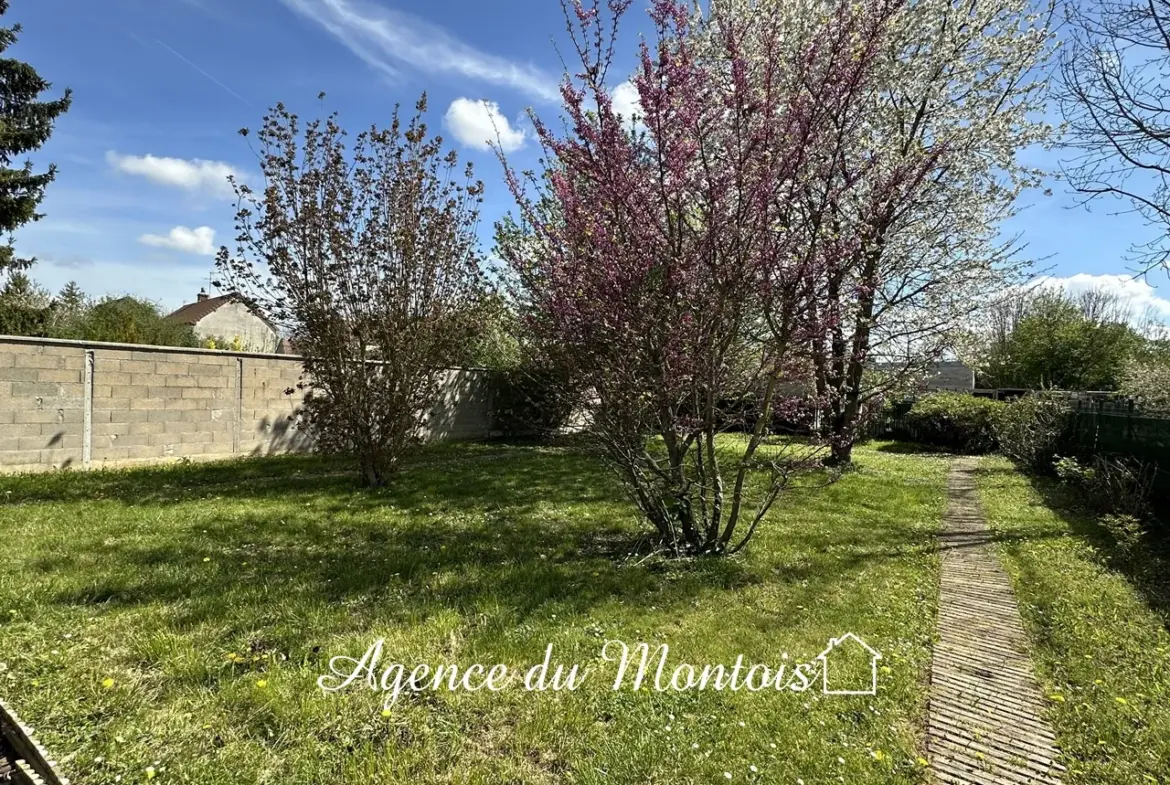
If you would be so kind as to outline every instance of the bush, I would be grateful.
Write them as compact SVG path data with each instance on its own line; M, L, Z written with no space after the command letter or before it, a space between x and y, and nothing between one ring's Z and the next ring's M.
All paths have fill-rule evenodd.
M1070 457L1057 458L1053 465L1057 476L1064 482L1077 488L1089 505L1098 511L1122 519L1144 519L1150 515L1150 502L1155 474L1153 466L1131 458L1105 455L1095 455L1083 461Z
M1147 529L1142 520L1131 515L1106 514L1101 518L1100 523L1116 542L1121 555L1140 564L1145 558L1147 554Z
M1123 394L1133 399L1137 406L1143 409L1158 411L1170 411L1170 361L1164 356L1133 360L1127 365L1120 389Z
M567 392L570 383L566 375L550 368L525 363L519 367L500 371L495 374L495 388L493 392L493 430L498 430L506 438L529 438L548 439L567 424L573 409L573 398Z
M813 427L819 408L817 402L803 397L781 397L773 400L767 429L770 434L792 434L807 435L813 432ZM718 402L715 420L717 431L733 433L750 433L763 416L761 394L748 393L736 398L728 398Z
M126 296L114 298L105 298L77 320L76 337L82 340L164 346L193 347L200 345L191 326L167 319L157 304L144 300Z
M1006 405L994 400L961 393L940 392L928 395L915 402L905 417L906 425L916 441L970 454L980 454L992 452L996 449L995 424Z
M1026 470L1041 473L1050 473L1053 469L1053 463L1071 423L1071 411L1066 402L1045 392L1035 392L1005 406L995 424L994 433L997 444L1002 453Z

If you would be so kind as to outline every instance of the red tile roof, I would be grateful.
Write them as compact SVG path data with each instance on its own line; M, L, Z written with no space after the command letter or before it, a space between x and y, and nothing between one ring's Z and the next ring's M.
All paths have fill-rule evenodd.
M241 299L238 295L229 292L229 294L216 297L212 297L182 306L170 314L166 318L183 324L194 325L202 319L216 310L221 306L230 302Z

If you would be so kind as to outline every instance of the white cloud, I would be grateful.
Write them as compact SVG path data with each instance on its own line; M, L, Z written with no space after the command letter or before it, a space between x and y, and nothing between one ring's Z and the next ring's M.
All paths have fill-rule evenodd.
M234 193L227 179L230 174L242 180L242 174L228 163L199 159L188 160L168 157L121 155L114 151L107 151L106 158L108 164L115 169L124 173L143 177L158 184L194 191L202 191L222 197L231 197Z
M506 117L500 112L498 103L482 100L475 100L464 98L457 98L451 103L444 117L444 123L458 141L467 146L483 150L491 149L492 143L498 142L504 152L511 152L523 147L526 135L523 129L514 129Z
M215 233L212 228L205 226L192 229L181 226L173 228L166 236L151 234L146 234L139 237L139 242L145 245L172 249L198 255L214 255L216 251L214 243Z
M512 88L540 100L556 102L559 98L558 78L528 63L521 63L483 52L455 38L441 28L408 13L352 0L282 0L286 6L320 25L370 66L390 76L399 74L395 64L403 64L422 72L462 76Z
M640 117L643 113L637 88L631 81L627 80L614 88L611 95L612 107L615 113L619 114L628 122L632 122L632 118L636 115Z
M1082 273L1066 277L1045 276L1037 279L1034 284L1037 288L1062 289L1068 294L1074 295L1087 290L1098 289L1117 294L1122 301L1129 306L1131 318L1136 322L1148 311L1155 313L1160 319L1170 321L1170 300L1160 297L1152 286L1144 280L1135 278L1129 275L1094 275Z
M45 264L60 268L69 269L77 269L93 266L94 262L91 257L81 254L68 254L64 255L42 255L36 257L38 264Z

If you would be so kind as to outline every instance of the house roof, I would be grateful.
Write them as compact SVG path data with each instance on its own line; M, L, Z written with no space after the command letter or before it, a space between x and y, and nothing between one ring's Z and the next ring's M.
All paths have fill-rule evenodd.
M167 315L167 319L194 326L201 320L222 306L232 302L241 302L248 304L238 293L228 293L228 294L215 297L211 297L184 305L175 311ZM253 306L249 305L249 309L275 332L279 332L274 324Z
M225 304L241 298L235 294L228 294L223 296L212 297L192 303L183 305L165 318L186 324L193 325Z

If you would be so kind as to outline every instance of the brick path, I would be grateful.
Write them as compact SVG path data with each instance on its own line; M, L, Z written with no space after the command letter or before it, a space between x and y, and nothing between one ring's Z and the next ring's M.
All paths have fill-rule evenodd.
M976 495L974 475L975 459L960 459L953 465L948 481L948 505L940 544L942 555L939 612L939 640L933 653L927 733L928 758L936 781L946 785L1059 785L1063 767L1056 761L1059 755L1051 728L1042 717L1044 702L1032 670L1027 641L1009 578L1000 566Z

